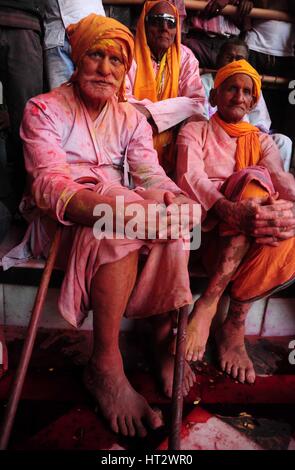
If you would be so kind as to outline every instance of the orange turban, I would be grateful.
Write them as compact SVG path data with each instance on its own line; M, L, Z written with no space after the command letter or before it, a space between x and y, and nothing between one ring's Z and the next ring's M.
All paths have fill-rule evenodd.
M72 51L71 55L74 62L78 67L85 53L94 47L97 42L103 39L112 39L120 45L126 71L126 72L130 69L133 57L134 43L133 36L129 29L124 25L116 20L111 18L98 15L92 13L78 22L78 23L69 25L66 31L68 36Z
M179 19L179 14L177 8L167 0L157 0L153 1L146 1L138 21L135 39L135 60L137 67L133 90L134 96L139 100L148 99L155 102L177 97L178 95L180 68L181 59L180 54L180 49L181 41L180 39L181 31ZM167 3L171 8L177 21L176 34L174 42L162 58L159 68L156 74L153 67L150 49L147 42L145 26L146 25L145 18L154 7L160 3ZM172 173L175 162L173 153L175 149L173 142L175 138L175 134L171 128L159 134L157 132L154 136L154 147L157 151L160 163L168 174Z
M180 65L180 29L179 16L177 8L167 0L146 1L138 21L135 39L135 59L137 66L135 81L133 91L134 96L140 100L147 98L154 102L178 96ZM157 95L157 81L155 77L155 73L152 65L151 52L147 43L145 28L145 18L153 7L160 3L167 3L171 8L177 21L177 25L175 41L169 49L164 59L166 64L165 83L160 98Z
M226 65L218 70L215 77L214 84L214 89L218 88L226 79L236 74L245 74L251 77L254 85L253 92L253 96L257 102L260 95L261 89L261 81L260 77L258 73L246 60L242 59L243 60L234 61Z

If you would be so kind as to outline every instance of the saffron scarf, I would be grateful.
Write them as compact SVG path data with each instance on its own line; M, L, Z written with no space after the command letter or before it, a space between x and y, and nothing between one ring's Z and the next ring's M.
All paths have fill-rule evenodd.
M237 147L235 157L236 164L235 171L238 171L245 168L249 166L253 166L257 165L261 157L261 149L258 134L260 132L258 128L246 122L241 121L238 123L228 123L224 121L220 117L217 112L211 118L231 137L237 137Z
M261 156L260 142L258 137L259 129L256 127L246 122L241 121L237 123L228 123L221 119L217 112L212 117L229 136L237 138L237 148L235 158L236 164L235 170L238 171L249 166L257 165ZM257 71L245 60L240 60L238 61L234 61L219 69L215 77L214 84L214 89L216 89L228 78L236 74L246 74L253 80L253 97L257 103L261 90L261 80Z
M147 41L145 30L145 20L146 16L153 7L159 3L163 3L163 0L158 1L148 1L145 3L137 25L137 30L135 38L135 59L137 67L133 91L133 95L139 100L148 99L153 102L178 97L178 91L180 68L180 27L178 10L171 3L167 2L172 9L177 20L177 24L175 41L162 58L157 75L155 75L152 63L151 54ZM160 164L162 165L167 173L172 173L174 166L174 142L175 138L173 130L168 130L158 134L157 132L154 136L154 147L157 151Z

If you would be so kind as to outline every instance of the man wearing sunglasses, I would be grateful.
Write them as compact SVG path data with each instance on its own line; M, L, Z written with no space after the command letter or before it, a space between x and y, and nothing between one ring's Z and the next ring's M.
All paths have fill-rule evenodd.
M154 146L158 153L159 161L169 176L173 177L175 165L175 142L179 124L191 116L196 115L198 120L206 120L204 110L205 96L199 73L199 64L191 51L180 43L180 37L179 14L177 8L167 1L146 1L138 22L135 40L135 58L126 80L126 91L128 100L142 113L146 116L153 128Z

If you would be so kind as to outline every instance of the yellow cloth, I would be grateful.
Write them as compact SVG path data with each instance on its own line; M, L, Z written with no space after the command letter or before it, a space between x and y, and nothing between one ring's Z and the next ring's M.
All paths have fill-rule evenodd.
M234 61L222 67L217 71L214 82L214 89L218 88L226 79L236 74L245 74L252 78L254 87L253 92L253 96L257 102L260 95L261 89L261 79L258 73L246 60L242 59L243 60Z
M75 24L69 25L66 31L67 33L72 50L71 54L73 61L79 69L81 61L86 53L90 50L94 49L103 40L112 40L119 46L126 72L130 69L133 60L134 44L133 35L127 27L116 20L111 18L98 15L92 13ZM125 88L124 84L125 80L124 79L121 88L118 94L119 100L124 100L124 92ZM76 77L76 73L75 71L70 81L74 81Z
M158 1L148 1L145 3L137 25L137 30L135 38L135 59L137 67L133 91L133 95L139 100L148 99L153 102L178 97L178 89L180 69L180 29L179 16L177 8L169 2L164 1L173 9L177 22L176 34L175 41L163 57L156 78L152 64L151 53L147 41L145 30L145 17L153 7L159 3L163 3L163 0ZM158 153L159 162L164 168L167 173L171 173L174 166L173 159L174 161L174 144L173 146L174 136L172 130L168 130L154 136L154 146Z
M237 171L250 166L257 165L261 157L261 150L259 138L258 136L259 130L258 128L246 122L241 121L238 123L228 123L222 120L217 112L212 117L222 128L229 136L237 138L237 146L235 158L236 162L235 170Z

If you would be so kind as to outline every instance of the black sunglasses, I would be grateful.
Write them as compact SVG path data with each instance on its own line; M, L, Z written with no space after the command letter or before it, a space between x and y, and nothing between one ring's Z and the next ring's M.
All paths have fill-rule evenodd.
M177 22L176 18L172 15L170 15L165 13L163 14L147 15L145 19L148 24L152 26L158 27L162 27L164 23L165 20L167 25L168 29L173 29L177 27Z

